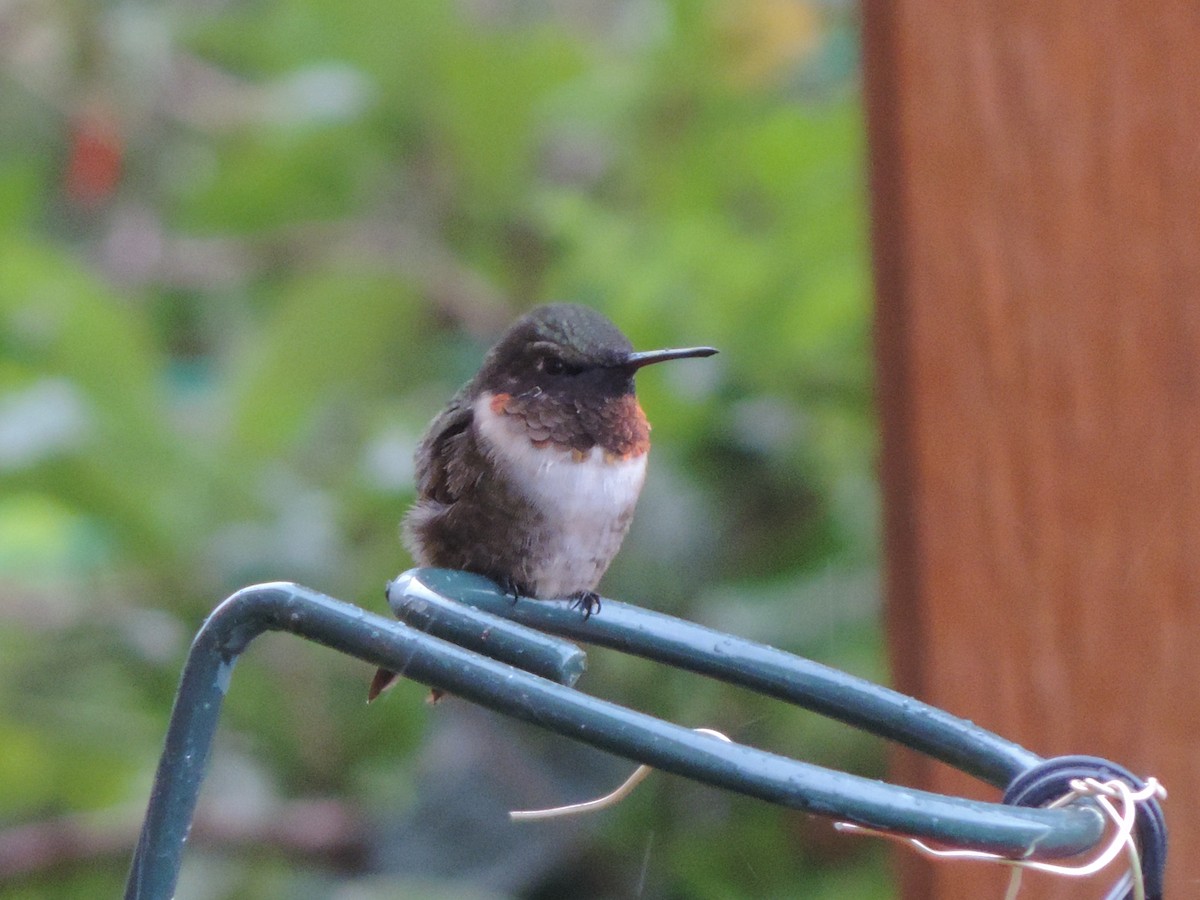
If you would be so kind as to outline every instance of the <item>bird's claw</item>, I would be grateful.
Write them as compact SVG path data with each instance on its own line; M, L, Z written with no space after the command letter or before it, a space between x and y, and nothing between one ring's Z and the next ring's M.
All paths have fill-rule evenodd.
M581 591L571 596L573 600L571 607L573 609L578 609L582 611L584 620L588 619L595 613L599 613L601 606L601 600L600 595L593 591Z
M510 599L511 603L515 606L522 593L521 588L516 579L510 576L504 576L496 580L503 594Z

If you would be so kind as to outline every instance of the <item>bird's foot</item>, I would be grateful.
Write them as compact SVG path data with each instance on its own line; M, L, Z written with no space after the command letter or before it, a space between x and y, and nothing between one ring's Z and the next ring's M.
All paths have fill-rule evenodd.
M601 600L600 595L593 591L579 591L572 595L572 601L571 608L581 610L585 621L591 617L594 613L599 613L601 606Z
M511 603L515 606L522 593L522 590L516 579L511 576L505 576L495 579L503 594L510 599Z

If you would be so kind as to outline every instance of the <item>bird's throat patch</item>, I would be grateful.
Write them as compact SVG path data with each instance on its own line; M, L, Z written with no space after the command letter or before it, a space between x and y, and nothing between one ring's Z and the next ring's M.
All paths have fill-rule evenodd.
M497 392L487 399L488 410L496 417L505 419L516 432L524 435L536 449L554 449L570 453L572 461L581 462L590 457L593 448L599 447L606 462L620 462L638 457L648 452L650 426L634 394L603 398L593 404L570 403L539 393L514 395L506 392Z

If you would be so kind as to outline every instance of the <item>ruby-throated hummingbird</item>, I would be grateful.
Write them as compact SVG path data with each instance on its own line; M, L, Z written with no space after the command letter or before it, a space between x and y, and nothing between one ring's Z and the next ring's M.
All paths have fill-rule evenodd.
M573 598L588 616L598 607L596 588L628 530L645 475L650 427L634 393L634 374L643 366L668 360L716 354L714 347L635 352L626 336L604 316L581 305L555 304L538 307L516 321L488 352L479 371L432 421L415 454L418 498L403 522L404 543L418 565L460 569L489 577L510 593L541 599ZM371 700L394 681L395 674L380 669L370 687Z

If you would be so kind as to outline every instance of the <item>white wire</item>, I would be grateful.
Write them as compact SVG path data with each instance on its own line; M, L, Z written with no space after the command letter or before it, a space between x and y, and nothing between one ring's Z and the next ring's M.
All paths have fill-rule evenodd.
M1166 792L1155 778L1149 778L1142 789L1135 791L1122 780L1103 782L1089 778L1073 780L1068 793L1049 804L1047 808L1058 808L1085 798L1093 799L1116 826L1113 837L1096 857L1088 862L1073 865L1016 859L983 851L935 848L916 838L846 822L836 822L835 826L839 831L882 837L909 846L934 859L985 862L1013 867L1014 871L1005 895L1007 900L1013 900L1020 886L1021 874L1028 869L1071 878L1086 878L1105 868L1124 850L1128 853L1135 900L1145 900L1145 889L1140 857L1133 836L1139 803L1152 798L1165 799ZM1119 798L1121 809L1113 805L1112 798Z

